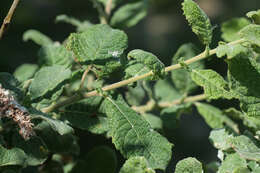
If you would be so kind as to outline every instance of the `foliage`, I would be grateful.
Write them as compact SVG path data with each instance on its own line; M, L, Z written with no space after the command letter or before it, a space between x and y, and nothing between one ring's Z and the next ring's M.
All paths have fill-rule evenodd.
M221 25L222 39L216 49L209 49L213 35L213 28L207 14L192 0L184 0L182 7L185 16L193 31L205 47L205 53L191 43L186 43L179 48L172 59L172 64L168 67L161 62L159 57L150 52L138 49L128 50L128 36L121 28L133 27L145 17L148 11L149 1L143 0L129 1L91 0L99 13L101 24L95 24L88 21L82 21L62 14L56 18L56 22L66 22L76 27L76 32L72 34L61 43L53 40L36 30L30 30L25 32L23 37L24 41L31 40L40 46L38 56L38 64L24 64L18 67L13 75L5 72L0 72L0 171L23 172L31 168L40 173L47 172L53 169L68 173L80 172L137 173L146 173L165 172L169 163L176 158L172 152L175 141L165 137L165 131L176 133L182 114L191 114L195 107L212 131L209 136L209 140L218 151L219 160L210 164L202 163L195 158L189 157L178 162L175 168L175 173L196 173L207 172L211 168L220 173L259 172L260 168L260 66L259 61L260 39L259 10L246 13L252 21L245 18L235 18L225 22ZM214 54L228 65L226 77L211 69L206 69L202 60ZM92 148L84 155L85 148L80 145L82 134L99 136L114 146L96 146ZM212 100L224 99L231 103L239 103L236 108L232 107L222 110L213 104ZM32 136L28 138L22 138L29 126L33 126ZM119 153L126 160L122 166L118 157ZM123 86L126 90L114 90ZM95 141L86 141L94 145ZM193 95L201 91L201 95ZM171 71L170 76L166 73ZM119 151L116 155L115 150Z

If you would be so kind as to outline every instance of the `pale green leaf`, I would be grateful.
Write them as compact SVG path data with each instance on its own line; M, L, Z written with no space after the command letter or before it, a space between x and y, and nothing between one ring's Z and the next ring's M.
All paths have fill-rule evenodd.
M260 9L256 11L251 11L246 14L247 16L248 17L252 19L255 24L260 24Z
M26 31L23 35L23 40L26 41L31 40L35 42L37 44L41 46L46 45L54 43L53 42L50 38L40 32L36 30L30 30Z
M118 101L115 101L110 98L106 98L106 112L109 119L110 133L112 137L112 141L115 145L116 148L120 150L123 155L127 158L135 156L142 156L146 158L149 164L152 169L165 169L171 157L171 152L172 144L167 141L167 139L162 136L151 128L150 124L141 116L139 115L126 105Z
M222 163L222 164L219 169L218 173L234 173L239 169L243 168L247 168L247 164L245 159L242 158L236 153L232 154L229 154Z
M162 129L163 123L161 119L159 119L161 118L157 116L150 113L144 113L146 114L142 114L142 115L145 119L148 123L149 121L149 123L153 129Z
M3 147L0 144L0 167L5 166L13 165L17 165L24 166L24 165L26 162L26 155L21 149L17 148L7 149Z
M233 137L232 135L228 134L228 132L224 129L215 129L211 131L210 134L209 138L212 143L213 143L214 147L220 150L227 150L231 148L231 146L229 142L228 143L228 139Z
M32 99L35 99L43 96L49 92L49 91L53 91L55 89L66 80L68 80L71 76L71 71L63 66L57 65L54 66L46 67L41 68L35 75L34 79L31 84L29 88L30 96L31 94Z
M128 91L126 93L126 97L125 95L127 102L131 105L136 105L134 106L140 105L143 101L146 95L144 90L141 84L141 82L139 82L138 81L137 86L133 87L128 87Z
M38 69L38 65L34 64L23 64L18 67L16 69L14 73L14 75L18 81L22 82L27 80L33 77L35 73Z
M229 93L228 83L224 80L222 76L221 76L216 72L212 70L192 70L191 75L191 77L198 85L203 87L204 89L204 91L208 98L213 99L217 99L222 97L225 98L230 99L234 97L234 96L230 91Z
M149 165L147 161L144 157L132 157L128 159L124 164L122 168L121 168L119 173L155 173L155 171L149 167Z
M260 171L260 165L255 161L250 161L248 162L248 166L252 171L252 173L259 173Z
M208 45L211 43L212 37L212 27L210 21L208 17L202 9L192 0L184 0L184 1L182 4L184 14L187 20L191 26L192 28L192 30L198 37L203 44Z
M175 86L178 90L179 91L184 94L187 94L197 88L197 86L192 80L190 76L190 73L185 69L179 69L171 71L171 77L173 81ZM172 60L172 64L177 64L181 60L185 61L197 55L199 52L195 45L191 43L187 43L187 44L182 45L177 51L174 56ZM204 67L204 65L202 61L198 61L189 65L189 68L196 69L203 69Z
M243 39L244 38L247 41L254 45L258 46L259 48L260 46L260 25L252 24L251 24L247 26L242 29L239 33Z
M148 1L146 0L139 0L141 1L136 1L128 3L119 8L114 14L111 19L110 24L113 26L122 28L127 27L131 27L135 25L147 15Z
M89 27L93 25L93 24L88 21L84 21L82 22L75 18L68 16L64 14L56 16L55 22L62 22L70 24L76 27L78 32L81 32L86 31Z
M155 85L154 88L155 97L160 101L163 102L168 101L170 102L181 98L182 96L173 86L168 80L164 79L165 80L158 80Z
M204 119L209 126L214 129L219 128L223 128L225 124L226 125L233 129L235 132L239 133L238 125L229 118L219 109L218 108L208 104L202 103L195 103L196 107L197 107L198 111L200 114Z
M25 152L26 156L26 165L34 166L43 164L47 159L49 152L46 145L45 144L39 137L33 137L26 141L19 135L17 134L13 136L12 141L14 143L15 147L19 147L20 148Z
M144 64L135 62L136 61L130 61L127 65L127 66L124 71L125 71L125 77L126 79L132 77L138 76L149 72L150 70L147 65L146 67Z
M178 162L176 166L175 173L203 173L202 164L195 158L189 157L187 158L182 160Z
M230 139L229 140L230 144L231 144L233 149L240 155L240 157L244 158L248 160L254 160L259 162L260 160L260 147L259 149L250 138L246 136L242 135L240 136L234 137Z
M38 54L39 58L39 64L42 65L46 66L61 65L66 67L70 67L72 65L73 61L73 56L72 52L69 52L64 46L59 44L60 43L54 43L56 44L52 44L44 46L41 48Z
M113 29L107 25L103 24L98 24L100 25L95 25L91 26L88 30L82 33L75 33L71 34L68 40L67 47L73 52L80 62L91 62L95 64L95 61L98 61L115 59L117 60L123 53L124 51L127 47L127 38L126 34L122 31L114 29Z
M241 17L243 18L232 18L232 19L225 22L221 25L221 29L222 33L221 37L226 41L229 42L234 41L239 39L241 37L238 34L239 31L246 26L250 24L249 20L245 19L247 18Z
M152 70L155 75L162 76L164 74L164 70L165 66L155 55L149 52L138 49L137 49L130 51L127 56L130 59L134 59L137 63L141 63L148 67L151 71Z
M222 44L217 47L216 52L217 57L220 57L218 58L225 56L227 56L228 59L230 59L238 55L242 52L247 52L247 48L243 46L240 44L231 45L229 44Z

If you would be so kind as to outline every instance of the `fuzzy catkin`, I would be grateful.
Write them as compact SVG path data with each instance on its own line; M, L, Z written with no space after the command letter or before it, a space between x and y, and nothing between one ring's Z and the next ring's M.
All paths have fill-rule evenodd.
M35 134L32 127L33 127L33 123L31 123L31 120L28 112L25 107L21 106L10 93L9 90L3 88L1 84L0 85L0 118L6 117L11 119L20 127L19 134L26 140L30 139L31 136L35 135Z

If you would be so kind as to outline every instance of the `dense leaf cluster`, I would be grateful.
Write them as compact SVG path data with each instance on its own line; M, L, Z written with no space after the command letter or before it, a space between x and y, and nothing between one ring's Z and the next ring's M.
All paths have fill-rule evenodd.
M188 43L181 46L172 59L172 66L166 67L153 53L138 49L127 51L128 38L122 29L133 26L146 16L148 7L148 0L136 0L129 3L119 0L92 0L99 13L102 24L94 24L87 21L82 21L63 15L57 16L56 21L69 23L75 26L77 32L73 33L61 43L54 41L47 36L35 30L26 31L23 37L24 41L32 40L40 46L38 56L38 64L24 64L17 68L13 75L4 72L0 72L0 84L4 89L9 91L19 104L25 107L31 119L35 133L29 140L24 140L18 133L19 127L13 123L13 119L0 115L0 166L0 172L21 172L29 168L41 173L55 171L69 173L91 172L122 173L154 173L159 170L164 172L172 157L172 150L174 145L163 136L165 131L174 132L178 126L181 115L190 113L194 106L212 130L209 139L218 151L219 160L208 164L202 163L195 158L190 157L177 162L175 173L191 173L211 172L226 173L251 172L256 173L260 171L260 60L260 11L252 11L247 14L251 21L245 18L237 18L224 22L221 28L223 41L221 41L216 49L209 50L212 37L212 27L209 19L200 7L192 0L184 0L182 5L185 16L193 31L205 47L205 51L198 55L200 51L194 44ZM86 131L110 139L116 148L126 160L122 168L118 168L116 155L114 149L107 146L98 146L84 156L80 155L79 139L77 137L78 131ZM202 59L214 54L228 64L227 76L222 76L217 72L211 69L205 69ZM230 102L236 100L240 105L236 108L222 110L210 104L210 100L226 99ZM200 95L192 95L200 86L204 92ZM114 89L125 86L125 92L120 92ZM0 102L0 108L7 106Z

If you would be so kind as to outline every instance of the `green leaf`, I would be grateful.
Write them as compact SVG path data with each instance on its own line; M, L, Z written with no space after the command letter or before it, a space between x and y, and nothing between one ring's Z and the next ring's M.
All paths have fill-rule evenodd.
M200 114L204 119L209 126L214 129L219 128L223 128L225 124L226 125L233 129L235 132L239 133L238 125L229 118L219 109L218 108L208 104L202 103L195 103L196 107L197 107L198 111Z
M124 164L122 168L121 168L119 173L155 173L155 171L150 168L148 163L146 159L143 157L132 157L128 159Z
M257 147L252 140L249 137L242 135L240 136L234 137L230 139L229 140L230 144L231 144L233 149L240 155L240 157L244 158L248 160L254 160L258 162L260 161L260 148Z
M124 104L118 101L115 101L107 97L106 102L106 112L109 119L110 128L110 133L112 137L112 141L115 145L116 148L120 150L123 155L127 158L135 156L142 156L146 158L149 164L152 169L165 169L171 157L171 152L172 144L167 141L167 139L162 136L151 128L150 124L141 116L139 115L130 108Z
M175 173L201 173L203 172L202 165L196 158L189 157L187 158L182 160L178 162L176 166Z
M212 143L213 143L214 147L220 150L227 150L231 148L231 146L229 142L228 143L228 139L232 138L233 136L229 134L228 133L225 129L215 129L211 131L210 134L209 138Z
M181 98L182 96L173 86L168 80L164 79L165 80L158 80L156 83L154 87L154 91L156 99L157 99L162 102L166 102L168 101L170 102Z
M139 49L135 49L135 50L130 51L127 56L130 60L131 58L134 59L137 63L141 63L148 67L151 71L152 70L155 75L162 76L164 73L164 69L165 67L163 63L153 54L149 52L144 51Z
M157 116L150 113L144 113L146 114L142 114L142 115L145 119L148 123L149 121L149 123L153 129L162 129L162 125L163 123L161 119Z
M216 72L212 70L192 70L191 75L192 80L200 86L204 87L204 91L208 98L213 99L217 99L222 97L225 98L230 99L234 97L233 93L229 92L228 83Z
M76 138L72 133L63 133L63 135L59 134L58 131L53 128L49 122L44 121L34 127L34 129L39 137L42 138L48 149L51 153L69 154L73 154L75 155L79 154L79 147L77 143Z
M25 152L26 156L26 165L34 166L42 164L46 161L49 153L47 147L39 137L33 137L29 139L31 140L25 141L21 136L17 134L13 136L13 140L12 142L14 143L15 147L19 147L20 148Z
M254 45L258 46L259 48L260 46L260 25L252 24L251 24L247 26L242 29L239 33L243 39L244 38L247 41Z
M40 119L46 121L54 131L61 135L69 134L74 133L74 132L73 128L63 122L64 121L54 119L50 117L49 116L49 115L43 113L35 110L32 110L31 113L31 117L32 115L33 119Z
M17 81L23 82L33 77L35 73L38 69L38 65L34 64L23 64L18 67L16 69L14 73L15 78L19 80Z
M32 99L35 99L43 96L49 92L55 90L63 82L71 77L71 71L63 66L57 65L54 66L46 67L41 68L35 75L34 79L31 84L29 88L30 96L31 94Z
M95 134L102 134L108 131L109 130L108 125L107 118L99 109L102 99L102 97L91 97L93 98L86 99L83 101L67 106L62 117L68 121L73 126L83 130L87 130Z
M69 173L85 173L86 171L92 173L114 173L116 172L117 164L117 160L115 151L108 147L104 146L98 146L93 149L86 155L85 159L78 162L76 164L73 168ZM100 165L102 162L102 166Z
M65 67L69 67L72 65L73 61L73 56L72 52L69 52L64 46L59 44L60 43L54 43L56 44L52 44L44 46L41 48L38 55L39 55L39 64L41 65L50 66L57 65L61 65Z
M190 76L190 73L185 69L176 69L178 70L173 70L171 73L171 77L173 81L176 88L183 94L187 94L197 88L197 86L192 80ZM196 48L194 44L190 43L186 43L188 44L183 44L177 51L174 56L172 60L172 64L177 64L181 60L185 61L195 56L199 53L197 48ZM198 61L189 65L189 68L194 69L203 69L204 67L204 65L202 61Z
M148 5L148 1L146 0L139 0L141 1L131 2L126 4L119 8L114 14L111 19L110 24L115 27L125 28L128 27L128 28L134 26L147 15Z
M248 116L258 116L260 115L260 111L259 107L260 103L260 94L258 91L260 90L260 86L258 81L260 81L260 66L253 57L251 52L246 52L248 53L243 53L231 59L227 60L229 72L230 86L231 90L236 93L237 97L240 101L242 103L241 106L242 110L246 112Z
M216 52L217 57L221 58L222 57L226 55L228 59L230 59L238 55L242 52L247 52L248 49L240 44L231 45L227 44L222 44L218 46Z
M190 103L186 103L188 104L183 104L175 105L171 107L163 109L160 114L160 116L163 122L163 127L170 130L174 130L178 128L179 126L179 122L182 114L189 113L191 112L191 108L192 104Z
M37 44L41 46L46 45L54 43L53 42L50 38L40 32L36 30L31 30L33 29L26 31L23 35L23 40L26 41L31 40L35 42Z
M232 154L229 154L222 163L222 165L220 167L218 172L221 173L237 173L235 172L242 168L247 168L247 164L245 159L242 158L236 153Z
M125 77L126 79L132 77L138 76L149 72L151 70L148 67L141 63L138 63L134 61L130 61L127 65L127 67L125 69Z
M239 31L246 26L250 24L249 20L245 19L247 18L241 17L243 18L232 18L232 19L225 22L221 25L221 29L222 33L221 37L226 41L229 42L234 41L240 39L240 36L238 34Z
M70 24L74 26L76 26L77 30L77 32L81 32L86 31L89 27L93 25L93 24L88 21L84 21L82 22L75 18L67 16L68 15L63 14L61 15L56 16L55 22L62 22Z
M260 24L260 9L256 11L251 11L246 14L247 16L248 17L252 19L255 24Z
M144 89L142 87L141 82L138 82L136 87L135 85L134 89L133 87L128 87L128 92L126 92L126 98L127 102L131 105L133 105L137 106L141 104L145 98L146 95Z
M3 147L0 144L0 167L4 166L15 165L19 165L23 166L26 162L26 155L21 149L17 148L7 149Z
M256 173L260 172L260 166L257 162L253 161L249 161L248 163L248 167L252 170L252 173Z
M192 28L192 30L198 37L203 44L208 45L211 43L212 37L212 27L209 19L203 10L192 0L184 0L184 2L182 4L184 14L187 20L191 26Z
M95 61L109 60L113 59L117 59L122 55L124 51L127 47L127 38L126 34L122 31L113 29L107 25L103 24L98 24L100 25L95 25L91 26L88 30L82 33L77 33L71 34L68 40L67 46L69 50L73 51L73 52L80 62L88 62L92 61L95 65Z

